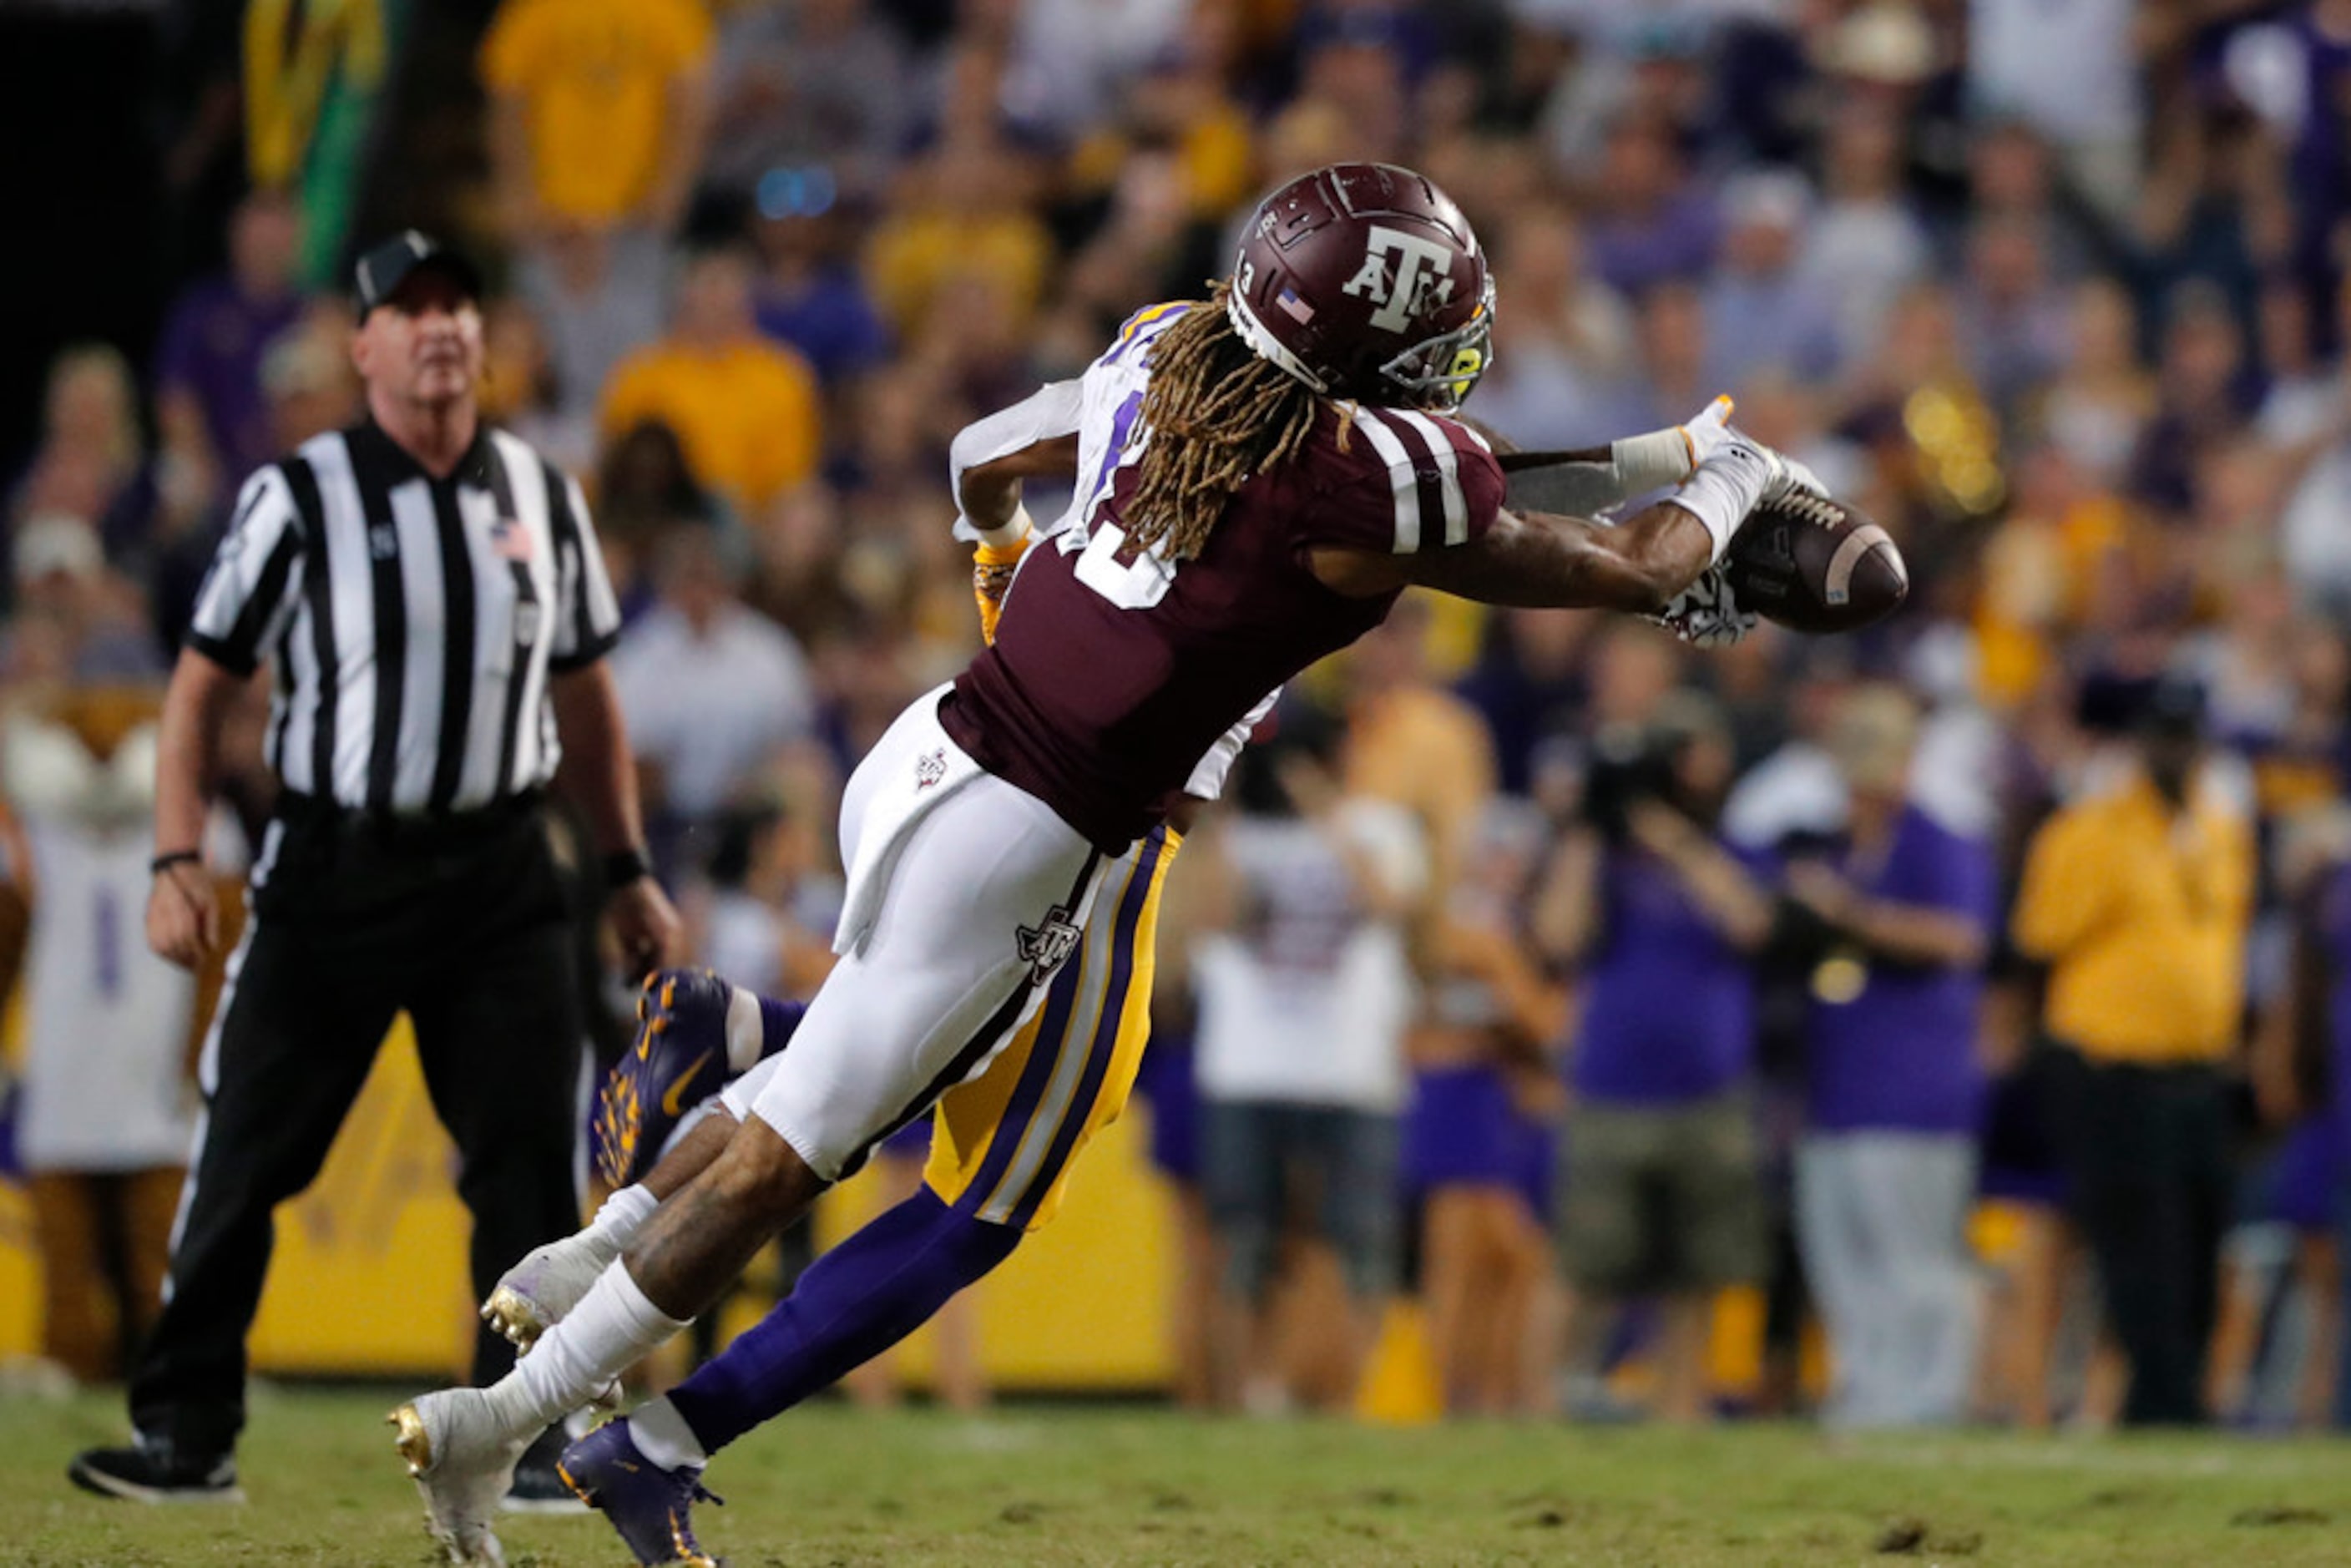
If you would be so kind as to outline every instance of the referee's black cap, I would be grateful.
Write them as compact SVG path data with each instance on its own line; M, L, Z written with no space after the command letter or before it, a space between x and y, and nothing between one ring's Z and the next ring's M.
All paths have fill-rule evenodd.
M386 303L407 278L424 268L436 268L453 279L471 298L478 300L482 294L482 277L469 258L413 228L364 253L354 265L353 297L356 310L362 321L373 308Z

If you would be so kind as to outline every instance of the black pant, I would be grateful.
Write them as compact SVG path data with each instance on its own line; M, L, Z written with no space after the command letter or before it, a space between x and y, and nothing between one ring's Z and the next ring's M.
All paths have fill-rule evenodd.
M2219 1072L2207 1065L2157 1067L2096 1063L2061 1047L2049 1062L2052 1106L2075 1217L2096 1262L2109 1321L2130 1364L2130 1384L2121 1419L2130 1425L2194 1425L2209 1419L2203 1395L2207 1354L2216 1314L2220 1252L2231 1197L2226 1090Z
M170 1266L168 1300L131 1381L131 1411L137 1429L197 1453L226 1451L243 1426L246 1336L258 1303L273 1240L272 1210L315 1178L397 1012L410 1014L430 1100L463 1156L457 1191L474 1218L470 1265L477 1299L529 1249L574 1231L580 1218L572 1173L580 1016L569 915L539 810L529 801L424 824L371 820L294 800L280 808L257 867L248 930L230 970L203 1075L206 1111ZM496 1378L511 1364L511 1348L485 1327L476 1340L475 1379Z

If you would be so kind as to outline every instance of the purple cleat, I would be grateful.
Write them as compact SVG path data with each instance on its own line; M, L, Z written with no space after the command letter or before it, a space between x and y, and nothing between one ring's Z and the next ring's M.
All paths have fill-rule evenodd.
M610 1422L569 1446L558 1463L558 1473L579 1498L604 1514L641 1564L689 1568L720 1568L720 1561L702 1548L694 1537L689 1512L697 1500L722 1501L701 1486L699 1469L661 1469L635 1447L626 1417Z
M641 988L637 1008L639 1026L632 1047L608 1074L601 1093L593 1127L600 1174L615 1188L635 1184L657 1162L666 1141L684 1114L730 1079L728 1031L730 1011L738 1002L736 988L709 969L673 968L653 974ZM745 992L739 1000L752 1009L755 1027L757 998Z

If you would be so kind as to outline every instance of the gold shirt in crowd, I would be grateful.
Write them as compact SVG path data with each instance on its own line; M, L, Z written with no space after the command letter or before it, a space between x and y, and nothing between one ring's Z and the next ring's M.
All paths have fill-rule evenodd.
M2243 818L2200 793L2191 809L2176 816L2149 784L2138 779L2118 791L2065 808L2034 835L2011 925L2016 945L2024 955L2051 966L2044 1019L2048 1033L2097 1061L2163 1064L2219 1060L2228 1053L2238 1028L2253 874L2252 832Z
M626 219L644 199L660 171L664 139L668 133L673 84L705 68L714 47L711 21L700 0L515 0L501 7L484 41L480 71L492 93L517 96L524 105L538 196L552 217L599 225Z
M636 350L615 367L605 391L600 421L607 440L616 439L643 420L657 419L672 426L695 474L743 508L762 508L779 493L814 476L821 446L821 403L816 375L800 355L782 345L754 338L709 351L668 339Z

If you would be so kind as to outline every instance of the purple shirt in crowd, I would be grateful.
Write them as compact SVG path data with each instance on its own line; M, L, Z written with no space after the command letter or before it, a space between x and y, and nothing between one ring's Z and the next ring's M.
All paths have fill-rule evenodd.
M291 293L273 300L251 300L225 276L192 286L175 304L165 325L157 353L156 378L161 388L187 390L203 406L211 440L225 469L224 482L233 489L249 473L277 455L261 382L261 359L270 341L295 323L303 308L299 297Z
M1594 218L1586 226L1586 244L1593 271L1621 293L1635 297L1643 288L1661 281L1701 281L1713 264L1720 230L1719 214L1712 202L1697 189L1687 188L1664 201L1654 212L1638 215L1605 215Z
M2351 159L2345 147L2346 99L2351 98L2351 44L2334 36L2310 14L2311 7L2296 7L2300 13L2283 24L2300 47L2304 108L2303 120L2288 152L2292 204L2305 252L2321 249L2335 231L2346 207L2351 207Z
M1823 1132L1870 1130L1965 1134L1976 1127L1985 1084L1976 1046L1982 979L1980 969L1905 967L1875 962L1861 992L1849 1002L1814 1004L1808 1040L1811 1129ZM1950 832L1912 805L1902 813L1885 859L1873 870L1848 852L1838 868L1861 893L1873 899L1949 911L1989 931L1996 916L1997 876L1990 849L1981 842Z
M824 272L801 291L789 296L773 288L762 294L756 309L758 330L790 346L807 357L824 383L836 386L878 363L890 350L888 333L874 305L853 272L844 268Z
M1719 934L1667 865L1635 849L1610 849L1602 872L1601 937L1585 967L1585 998L1569 1075L1579 1098L1593 1103L1660 1106L1691 1103L1720 1092L1746 1074L1752 1061L1756 1028L1753 977L1750 959ZM1758 856L1740 855L1751 872L1769 876L1770 869Z

